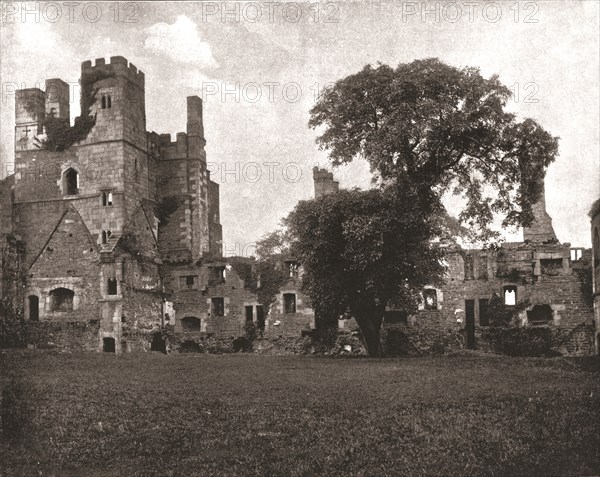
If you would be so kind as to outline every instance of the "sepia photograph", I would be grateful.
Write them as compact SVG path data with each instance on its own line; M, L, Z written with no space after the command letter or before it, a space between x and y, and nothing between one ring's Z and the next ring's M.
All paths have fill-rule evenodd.
M412 476L600 476L600 2L594 0L17 1L0 0L0 477Z

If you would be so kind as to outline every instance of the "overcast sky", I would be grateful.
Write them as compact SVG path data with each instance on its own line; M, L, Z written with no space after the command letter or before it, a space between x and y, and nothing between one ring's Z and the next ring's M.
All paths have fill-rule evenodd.
M260 2L149 3L135 2L124 4L83 2L71 7L62 2L29 4L31 11L25 15L23 3L2 4L0 76L2 83L0 126L0 151L4 174L13 162L14 88L43 86L45 78L59 77L73 84L72 117L79 112L77 83L82 61L121 54L146 73L147 129L162 133L186 131L186 96L196 94L205 100L204 117L208 160L215 181L221 184L221 220L224 230L224 246L226 254L244 252L244 247L275 227L297 202L313 195L312 166L327 166L327 155L315 146L316 133L307 127L309 112L320 87L379 61L391 65L434 56L452 65L479 67L485 77L495 74L517 93L509 106L520 118L532 117L560 140L560 156L548 170L546 184L547 207L559 239L575 246L590 246L588 209L600 193L599 106L599 1L563 2L390 2L376 0L362 3L323 2L316 4ZM369 187L370 176L367 165L358 163L334 171L343 187Z

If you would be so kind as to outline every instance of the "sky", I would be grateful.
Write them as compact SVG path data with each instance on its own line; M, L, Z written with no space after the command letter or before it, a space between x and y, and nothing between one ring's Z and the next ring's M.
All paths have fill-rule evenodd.
M515 93L507 107L521 119L532 117L554 136L560 136L558 159L548 169L546 179L546 202L559 240L577 246L591 246L588 211L593 201L600 196L599 5L597 1L420 2L373 0L361 2L176 2L94 2L0 3L0 80L2 87L0 118L0 158L3 176L12 171L14 139L14 90L44 85L45 78L61 78L72 85L71 120L79 112L77 84L82 61L122 55L145 73L147 130L165 133L185 132L187 95L199 95L204 101L204 120L208 166L214 180L221 185L221 222L224 229L224 254L249 254L255 241L276 227L299 200L313 197L312 167L329 167L327 154L314 143L319 132L308 128L309 112L321 87L378 62L394 65L432 56L456 67L478 67L485 78L495 74ZM367 164L359 161L333 170L342 187L369 187L371 176ZM508 240L519 240L520 234L505 234ZM448 202L451 212L456 204Z

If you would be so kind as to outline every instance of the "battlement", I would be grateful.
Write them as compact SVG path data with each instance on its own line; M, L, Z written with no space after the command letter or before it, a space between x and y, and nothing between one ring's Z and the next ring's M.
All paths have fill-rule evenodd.
M145 84L145 77L144 73L122 56L112 56L108 64L104 58L97 58L93 67L91 60L82 62L81 67L81 76L82 84L91 81L96 81L99 77L106 76L119 76L124 77L144 90Z

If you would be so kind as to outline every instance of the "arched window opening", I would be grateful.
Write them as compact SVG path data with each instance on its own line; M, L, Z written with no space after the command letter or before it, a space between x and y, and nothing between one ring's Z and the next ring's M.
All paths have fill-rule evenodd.
M106 99L105 95L102 95L101 100L101 107L102 109L106 109Z
M285 314L291 314L296 313L296 294L294 293L285 293L284 295L283 293L284 306L284 310Z
M200 331L201 327L201 321L199 318L190 316L188 317L184 317L181 321L183 331L187 332L196 331Z
M108 279L107 290L107 294L110 295L117 295L117 280L114 278L110 278Z
M79 193L79 175L77 171L72 168L68 168L70 169L66 170L63 176L63 191L64 195L75 195Z
M111 108L112 104L111 103L111 95L107 95L107 99L106 104L107 108Z
M553 314L552 310L550 306L546 304L542 305L536 305L529 311L527 311L528 322L533 324L540 323L547 323L553 321Z
M30 295L28 298L29 314L29 320L32 321L38 321L39 319L39 299L38 297L34 295Z
M517 287L515 286L505 286L504 289L504 304L508 306L512 306L516 305L517 301Z
M56 288L50 292L50 310L60 312L73 311L74 292L72 290L64 288Z

